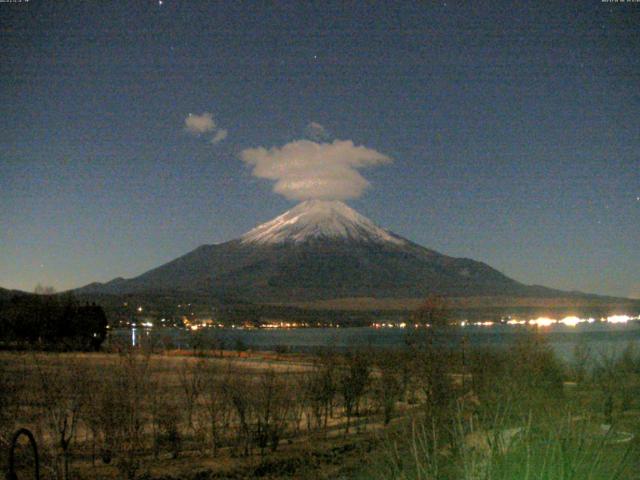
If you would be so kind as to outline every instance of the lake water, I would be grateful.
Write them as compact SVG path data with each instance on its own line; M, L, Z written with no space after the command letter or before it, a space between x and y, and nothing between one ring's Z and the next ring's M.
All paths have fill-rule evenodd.
M112 337L135 344L151 341L179 348L192 348L196 343L204 344L222 341L226 349L235 349L239 342L255 350L272 350L278 347L284 347L292 351L304 352L327 347L343 350L353 347L398 348L406 345L407 335L413 329L360 327L356 328L316 328L247 330L226 328L204 329L196 332L180 329L165 328L155 329L118 329L111 332ZM589 324L585 323L572 327L561 324L536 328L547 340L559 357L567 361L572 360L575 346L581 344L588 346L594 355L618 355L631 343L637 343L640 348L640 320L621 324L597 323ZM496 324L491 326L477 326L455 327L445 336L445 341L452 347L459 346L464 337L470 346L484 347L493 346L498 347L510 345L534 328L529 326Z

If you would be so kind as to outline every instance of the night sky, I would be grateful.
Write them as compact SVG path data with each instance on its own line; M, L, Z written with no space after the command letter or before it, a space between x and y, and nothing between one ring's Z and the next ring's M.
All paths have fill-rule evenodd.
M227 241L295 205L299 196L274 193L275 179L261 178L247 161L246 149L281 147L300 140L324 145L339 140L365 147L383 159L356 171L371 184L340 197L383 227L442 253L481 260L523 283L640 298L640 3L608 3L597 0L550 2L463 2L414 3L316 2L311 5L184 1L76 2L33 0L21 3L0 3L0 287L32 290L38 283L62 290L112 278L135 276L204 244Z

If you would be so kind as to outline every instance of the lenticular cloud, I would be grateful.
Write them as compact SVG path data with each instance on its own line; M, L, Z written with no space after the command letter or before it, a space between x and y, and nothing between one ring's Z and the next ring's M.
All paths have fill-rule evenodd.
M359 173L358 169L392 162L391 158L375 150L362 146L355 146L352 141L335 140L331 143L319 143L308 140L298 140L284 145L267 149L262 147L246 149L240 153L241 159L247 164L253 166L252 175L276 181L273 191L293 200L321 199L326 200L343 200L360 197L370 183Z

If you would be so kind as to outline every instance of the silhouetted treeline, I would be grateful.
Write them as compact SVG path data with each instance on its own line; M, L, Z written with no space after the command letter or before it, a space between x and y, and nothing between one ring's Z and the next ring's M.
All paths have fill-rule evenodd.
M0 341L5 348L18 347L27 347L62 350L98 350L106 337L107 327L107 319L102 307L94 304L80 305L72 295L16 295L0 304Z

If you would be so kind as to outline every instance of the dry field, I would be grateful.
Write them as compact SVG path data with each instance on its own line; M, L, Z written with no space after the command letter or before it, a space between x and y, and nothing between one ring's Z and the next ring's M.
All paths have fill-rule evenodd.
M540 339L533 339L504 351L468 351L465 364L458 353L431 349L431 343L402 351L355 351L344 354L327 353L320 356L246 352L206 352L200 355L175 351L153 354L135 351L120 353L0 353L0 441L5 452L12 431L25 426L35 434L41 453L42 479L188 479L245 478L503 480L526 478L614 480L640 478L640 354L632 348L619 359L593 359L594 369L587 368L589 352L576 352L576 362L563 366ZM32 460L23 445L18 454L20 478L29 478Z
M344 449L344 461L355 448L352 441L383 426L380 401L374 398L374 384L381 383L380 372L370 368L368 357L355 355L353 360L330 357L321 359L294 355L228 352L195 356L176 351L163 354L148 355L137 352L118 354L94 353L0 353L4 393L2 403L2 445L6 448L11 432L25 426L35 434L41 451L44 478L136 478L144 474L151 476L191 474L200 470L242 478L261 468L268 477L271 470L307 468L299 459L304 457L314 465L327 456L329 463L334 462L334 451ZM407 410L406 404L394 397L394 412ZM22 465L28 470L29 456L25 452Z

